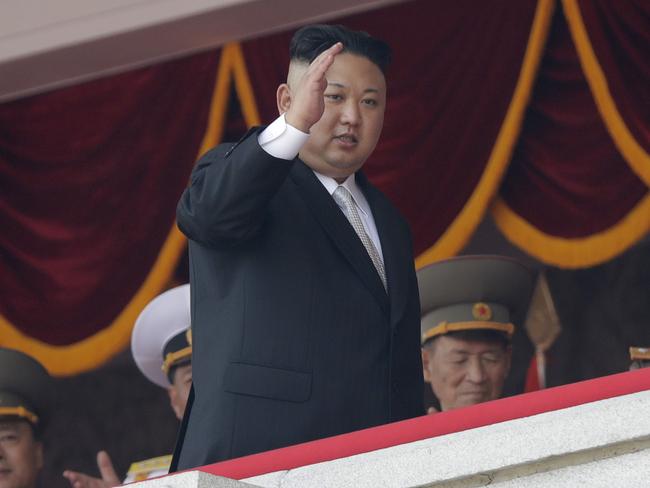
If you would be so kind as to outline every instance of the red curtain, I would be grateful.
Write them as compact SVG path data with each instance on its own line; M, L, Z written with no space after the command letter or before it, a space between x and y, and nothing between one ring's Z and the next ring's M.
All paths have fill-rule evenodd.
M501 188L501 196L514 211L537 228L550 235L568 238L585 237L609 228L623 218L646 195L648 188L632 171L617 149L598 111L584 74L561 9L557 9L532 97L508 174Z
M2 315L29 336L50 344L70 344L96 333L111 323L133 296L151 268L174 221L176 203L185 186L205 129L217 58L215 53L208 53L2 105L0 109L0 203L2 266L0 280Z
M578 4L592 46L599 63L603 70L612 96L626 124L639 144L645 149L646 153L650 152L650 5L647 0L579 0Z
M643 1L514 0L498 2L416 0L335 21L386 39L394 49L394 62L388 73L389 101L382 140L365 168L370 178L396 203L412 226L416 253L429 250L457 227L468 237L498 191L503 171L514 156L499 192L507 207L527 225L568 242L606 232L649 199L650 164L646 165L650 128L648 94L650 83L650 3ZM14 346L2 337L5 330L22 332L38 358L48 365L48 354L59 354L74 363L73 346L106 330L125 309L152 270L174 222L175 209L205 133L236 132L243 124L235 103L226 108L229 76L243 76L226 71L220 91L213 88L221 51L216 51L0 105L0 337L0 345ZM248 115L255 103L264 123L276 118L275 89L286 77L290 31L241 44L251 87L239 81L233 85ZM622 251L650 229L650 212L631 222L637 234L616 250L578 265L592 265ZM542 260L575 267L576 263L553 254L553 250L525 240L516 243ZM556 13L545 45L545 22L537 22L555 6ZM544 56L538 73L530 57L536 42ZM38 350L43 345L72 345L55 352ZM226 48L230 61L241 61L238 50ZM582 21L588 40L576 43ZM111 346L113 354L124 348L125 338ZM461 238L446 253L458 252L462 246ZM536 81L532 92L526 88L526 77ZM520 106L522 117L512 117L514 106ZM593 48L595 63L584 53ZM598 68L604 73L605 87L598 77ZM499 152L499 164L490 163Z

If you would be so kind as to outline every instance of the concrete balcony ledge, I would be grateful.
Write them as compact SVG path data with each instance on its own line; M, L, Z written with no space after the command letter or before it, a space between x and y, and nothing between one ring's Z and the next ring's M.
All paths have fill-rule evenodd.
M643 392L478 428L315 465L248 478L246 482L263 487L378 487L453 487L464 488L484 486L577 486L584 482L589 486L639 486L639 481L650 478L650 392ZM632 463L639 465L633 470L629 469Z
M129 484L128 487L139 488L248 488L254 488L254 486L246 483L222 477L209 474L199 471L191 471L154 479Z
M496 401L459 410L419 418L207 466L199 469L206 473L240 480L248 485L208 484L228 481L222 478L206 479L205 484L176 485L174 480L193 474L199 475L198 471L160 478L167 484L155 485L145 482L137 484L138 488L199 486L212 487L246 486L295 488L326 487L466 487L493 486L504 487L624 487L641 486L650 474L650 369L611 376Z

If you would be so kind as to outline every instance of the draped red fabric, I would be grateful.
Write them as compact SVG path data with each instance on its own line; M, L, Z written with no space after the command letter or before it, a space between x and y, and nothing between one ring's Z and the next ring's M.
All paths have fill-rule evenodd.
M218 56L213 52L155 66L10 103L0 105L0 218L2 259L0 273L1 311L5 318L30 336L52 344L70 344L89 336L110 324L131 299L150 270L174 221L176 203L187 181L204 132Z
M501 195L513 210L537 228L550 235L568 238L583 237L605 230L619 221L644 197L648 190L632 171L619 153L604 125L586 81L561 9L557 9L536 83L517 146L506 177L501 188Z
M606 77L611 94L626 124L637 141L646 151L650 151L650 2L643 0L618 0L614 2L607 0L580 0L579 6L593 49Z
M516 87L537 1L505 2L477 2L466 0L454 2L435 2L420 0L336 20L349 27L367 31L386 40L393 48L393 63L388 72L388 103L383 133L379 145L364 167L370 179L382 189L401 210L412 227L416 254L431 246L455 218L473 191L482 174ZM286 79L289 34L284 33L243 43L244 52L262 118L268 123L276 117L275 89L278 83Z
M205 130L219 54L215 51L0 105L0 314L25 334L50 344L73 344L109 326L131 300L150 271L174 221L175 205L189 175ZM476 190L514 95L538 2L534 0L496 2L414 0L386 8L335 20L352 28L365 30L389 41L395 59L388 73L389 96L383 137L366 166L367 175L398 205L412 227L416 254L432 246L447 229ZM516 149L500 194L510 207L532 225L553 237L585 237L609 228L623 218L648 191L616 148L594 101L558 2L548 43ZM636 141L648 151L650 124L648 113L648 3L641 0L578 1L590 39L616 105ZM262 121L269 122L277 116L275 90L286 77L291 31L245 42L242 46ZM234 106L224 123L226 134L243 129L241 116Z

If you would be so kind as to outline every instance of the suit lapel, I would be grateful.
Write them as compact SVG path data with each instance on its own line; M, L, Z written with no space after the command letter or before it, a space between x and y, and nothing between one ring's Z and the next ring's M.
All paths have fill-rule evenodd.
M401 222L396 219L396 212L386 197L370 184L363 173L358 172L357 177L357 183L362 189L371 208L381 243L388 285L388 291L390 300L391 322L392 327L398 323L404 311L408 297L408 268L404 265L410 262L408 250L409 243L399 239Z
M299 160L296 161L290 174L307 206L333 242L343 255L378 302L381 309L387 316L390 312L388 296L369 256L363 245L345 216L340 210L332 198L314 174L312 170Z

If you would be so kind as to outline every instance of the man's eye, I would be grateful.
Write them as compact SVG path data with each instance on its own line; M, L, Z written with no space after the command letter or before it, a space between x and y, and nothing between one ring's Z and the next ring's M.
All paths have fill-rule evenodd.
M342 96L337 94L327 94L326 93L325 98L335 101L341 100L342 98Z
M4 435L0 435L0 442L13 442L17 440L17 436L14 434L2 434Z
M378 102L376 100L372 99L365 99L367 100L363 100L363 103L370 106L377 106L378 104Z

